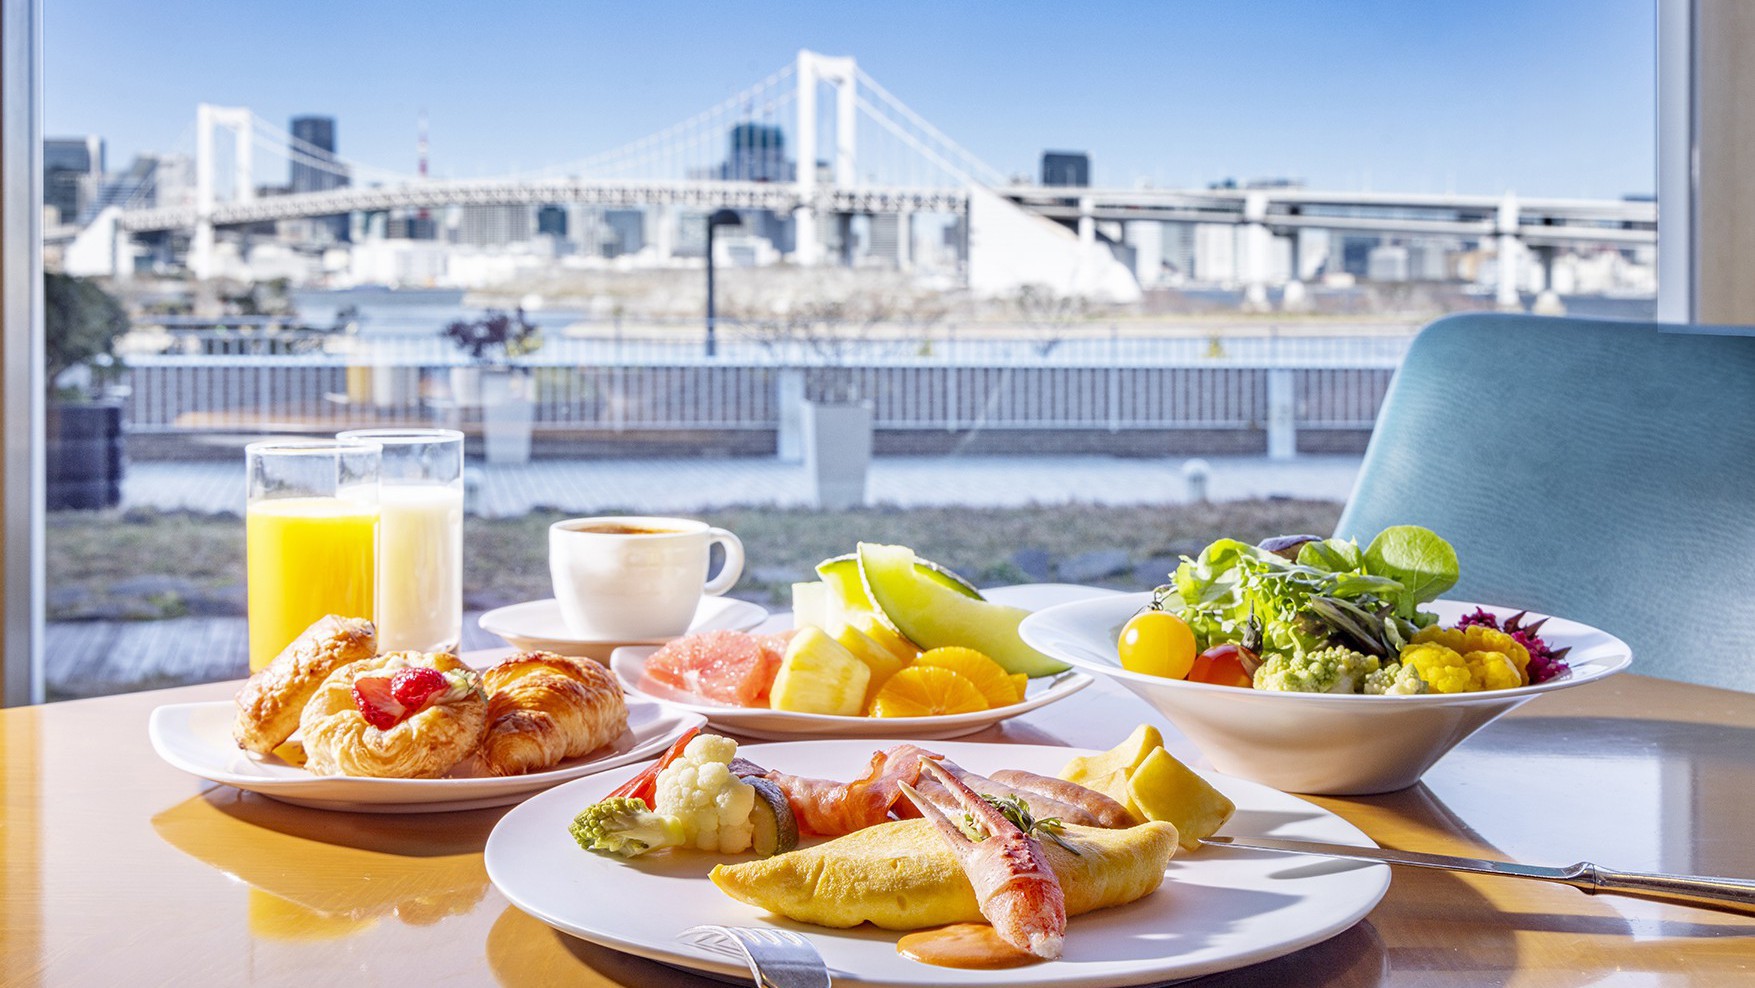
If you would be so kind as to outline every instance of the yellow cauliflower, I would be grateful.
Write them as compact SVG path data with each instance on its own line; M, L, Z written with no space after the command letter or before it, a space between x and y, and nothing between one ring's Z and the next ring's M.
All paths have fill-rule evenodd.
M1497 653L1511 662L1518 676L1518 681L1510 686L1527 685L1530 656L1526 648L1511 635L1493 628L1480 625L1471 625L1464 628L1443 628L1434 626L1423 629L1414 635L1411 642L1415 644L1433 642L1440 644L1461 655L1477 652L1484 653ZM1494 674L1494 682L1502 681L1502 676ZM1500 686L1487 686L1483 688L1504 688Z
M1471 651L1461 655L1479 689L1492 690L1512 688L1524 685L1524 680L1513 659L1499 651Z
M1478 681L1461 654L1441 644L1426 642L1410 644L1402 650L1398 659L1404 667L1413 667L1432 693L1459 693L1479 690Z

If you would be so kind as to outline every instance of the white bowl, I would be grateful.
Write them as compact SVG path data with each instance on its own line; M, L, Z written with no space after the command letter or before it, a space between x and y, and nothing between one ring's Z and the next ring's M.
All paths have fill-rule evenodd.
M1590 682L1625 668L1632 659L1629 647L1613 635L1580 623L1551 617L1541 630L1542 638L1555 648L1572 647L1566 659L1571 671L1539 685L1476 693L1405 696L1336 695L1264 691L1175 680L1121 669L1116 642L1125 623L1151 600L1151 593L1136 593L1073 602L1041 610L1026 618L1019 630L1027 644L1087 671L1112 677L1157 709L1197 746L1218 771L1293 792L1326 795L1362 795L1407 788L1451 748L1493 720L1538 695ZM1439 600L1428 606L1447 627L1479 606L1503 619L1518 609Z

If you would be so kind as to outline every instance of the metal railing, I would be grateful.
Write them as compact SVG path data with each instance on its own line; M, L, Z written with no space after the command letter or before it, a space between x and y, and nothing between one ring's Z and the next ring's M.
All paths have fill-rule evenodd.
M850 394L873 403L877 428L894 430L1047 429L1259 429L1267 419L1268 374L1289 370L1296 398L1295 419L1299 428L1368 429L1408 340L1404 337L1146 337L1112 333L1056 339L976 336L941 330L935 338L903 337L851 341L829 350L809 342L768 342L735 334L709 359L694 340L627 336L551 336L537 352L492 367L476 365L438 336L288 334L273 340L236 333L177 332L165 352L128 355L124 383L129 430L138 433L225 431L323 431L362 424L450 420L481 407L484 382L490 403L500 373L528 374L533 383L537 430L774 430L780 421L782 378L799 374L793 385L811 399Z

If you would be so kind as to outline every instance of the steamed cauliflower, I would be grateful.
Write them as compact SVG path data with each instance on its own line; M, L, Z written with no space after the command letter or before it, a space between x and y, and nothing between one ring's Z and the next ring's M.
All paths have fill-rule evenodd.
M1528 684L1529 651L1511 635L1489 626L1471 625L1460 628L1427 627L1415 634L1411 641L1416 644L1429 642L1439 644L1464 657L1474 654L1482 656L1479 662L1483 668L1477 679L1501 685L1483 685L1482 689L1495 689ZM1509 666L1517 682L1509 682L1501 666ZM1486 658L1495 653L1499 659ZM1472 668L1478 663L1470 662Z
M1429 692L1436 693L1459 693L1512 688L1524 685L1525 680L1513 656L1499 650L1481 649L1460 651L1438 640L1418 640L1402 649L1398 661L1387 665L1375 675L1367 677L1365 688L1366 693L1394 695Z
M729 764L737 753L737 742L723 736L702 734L690 741L679 758L661 771L656 780L655 813L679 819L693 848L723 853L736 853L750 849L753 837L752 812L756 796L754 787L731 774Z

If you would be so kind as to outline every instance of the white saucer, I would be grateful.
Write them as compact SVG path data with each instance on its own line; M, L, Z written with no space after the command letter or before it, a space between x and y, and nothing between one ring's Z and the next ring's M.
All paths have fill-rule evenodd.
M550 598L493 609L481 615L478 622L481 628L504 639L516 648L527 650L545 650L563 655L589 658L606 663L615 648L626 645L661 645L670 638L630 640L603 640L583 639L571 632L562 618L558 601ZM733 598L704 596L686 633L714 630L749 630L767 619L769 613L763 606Z

